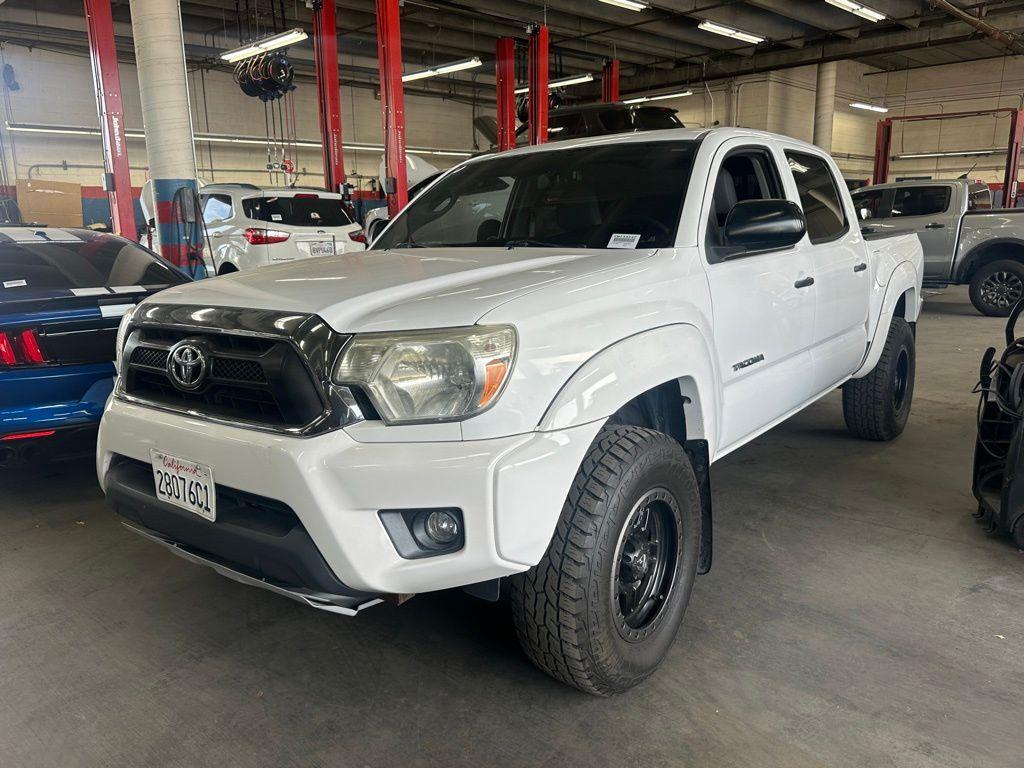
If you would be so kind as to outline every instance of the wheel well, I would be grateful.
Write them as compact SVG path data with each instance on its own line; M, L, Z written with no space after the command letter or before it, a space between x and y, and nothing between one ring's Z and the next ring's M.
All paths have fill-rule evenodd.
M217 273L219 275L223 275L238 272L238 268L229 262L224 262L226 263L222 264Z
M608 420L608 424L644 427L667 434L679 442L688 455L700 489L702 521L700 558L698 568L699 574L707 573L710 569L712 557L712 503L710 481L710 459L708 442L704 438L703 421L701 417L699 395L694 380L685 378L666 381L638 395L618 409Z
M978 270L986 264L1003 259L1017 260L1024 263L1024 243L1013 241L997 241L980 246L970 253L967 259L960 282L965 283L970 281Z

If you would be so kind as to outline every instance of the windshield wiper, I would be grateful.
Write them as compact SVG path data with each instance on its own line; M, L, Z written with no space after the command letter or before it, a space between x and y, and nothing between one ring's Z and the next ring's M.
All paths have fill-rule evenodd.
M586 248L586 245L577 243L573 244L558 243L528 239L518 239L504 242L504 246L509 249L519 247L542 247L565 248Z

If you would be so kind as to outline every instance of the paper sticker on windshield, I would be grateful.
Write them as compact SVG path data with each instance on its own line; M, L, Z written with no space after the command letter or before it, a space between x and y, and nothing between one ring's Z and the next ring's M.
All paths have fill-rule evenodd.
M5 288L27 287L27 280L23 279L16 280L9 280L3 282L3 287Z
M631 249L636 248L640 240L641 234L635 234L613 233L607 245L608 248L614 248Z

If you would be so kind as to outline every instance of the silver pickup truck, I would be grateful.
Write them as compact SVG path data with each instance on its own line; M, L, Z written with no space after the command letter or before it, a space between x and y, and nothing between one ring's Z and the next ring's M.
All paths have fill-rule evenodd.
M1015 303L1024 296L1024 209L992 209L992 193L985 184L963 180L936 180L879 184L853 192L853 201L861 214L863 234L917 233L921 241L925 260L924 285L932 287L968 284L971 301L981 313L993 316L1007 316Z

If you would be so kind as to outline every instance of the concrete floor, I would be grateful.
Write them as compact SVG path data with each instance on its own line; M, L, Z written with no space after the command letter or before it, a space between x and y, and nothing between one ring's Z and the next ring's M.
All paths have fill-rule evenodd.
M325 615L186 563L125 531L105 509L88 465L41 477L7 479L0 491L0 766L428 766L786 766L1022 766L1024 710L1024 557L1005 539L989 538L971 518L970 478L976 397L970 393L983 347L1000 342L1002 322L975 315L961 289L930 298L920 326L917 389L908 431L891 445L859 442L845 436L838 395L830 397L715 466L716 550L713 572L699 579L679 638L657 676L631 693L609 700L593 699L557 685L532 667L519 652L504 610L457 593L422 595L401 607L379 606L355 620Z

